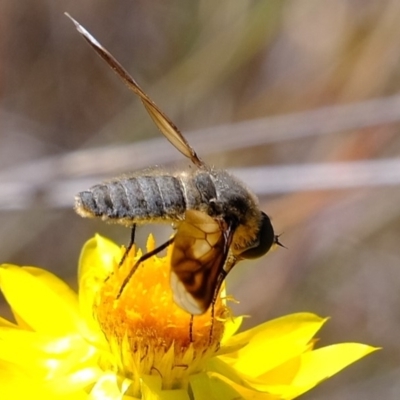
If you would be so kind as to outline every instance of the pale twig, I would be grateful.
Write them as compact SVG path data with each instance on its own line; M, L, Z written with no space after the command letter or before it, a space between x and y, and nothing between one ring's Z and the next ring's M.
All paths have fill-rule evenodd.
M335 190L368 187L400 185L400 158L393 159L311 164L298 164L282 166L266 166L247 168L239 168L231 171L242 180L259 195L268 195L315 190ZM87 189L93 184L98 183L97 179L73 179L71 180L59 180L47 185L39 187L29 182L23 182L8 184L0 182L0 209L23 209L38 205L53 208L72 207L74 195L78 192Z
M400 95L351 104L325 107L303 112L239 122L205 129L185 134L189 142L204 159L206 155L229 151L248 148L290 140L299 139L343 132L349 130L359 129L400 122ZM136 170L156 164L161 165L176 162L184 159L163 137L137 143L112 146L94 149L79 150L62 156L49 157L5 170L0 173L0 182L9 182L22 181L34 184L44 184L54 181L76 177L92 176L109 176L118 173Z

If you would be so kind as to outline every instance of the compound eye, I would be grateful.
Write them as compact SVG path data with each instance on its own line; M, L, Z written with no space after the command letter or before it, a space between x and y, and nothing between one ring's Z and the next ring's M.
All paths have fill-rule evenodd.
M269 251L272 246L276 241L276 239L272 225L270 219L266 214L262 212L262 219L260 228L255 246L246 250L240 254L240 257L247 259L251 259L258 258L264 255Z

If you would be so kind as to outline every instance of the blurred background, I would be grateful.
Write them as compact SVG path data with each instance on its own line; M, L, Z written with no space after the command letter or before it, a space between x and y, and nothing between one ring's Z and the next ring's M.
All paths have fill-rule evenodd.
M318 335L323 345L344 341L356 341L384 347L381 352L371 355L302 397L309 400L400 398L400 134L400 2L395 0L295 0L243 1L180 0L50 1L21 2L2 0L0 7L0 261L24 265L36 265L53 271L76 287L76 267L81 245L97 231L124 245L129 241L129 229L80 218L72 210L74 194L102 180L154 164L186 168L189 163L161 136L139 102L85 43L62 12L68 11L108 48L180 128L203 159L215 166L230 169L255 191L287 249L280 248L261 260L239 264L229 276L229 290L241 303L233 306L236 312L249 315L245 327L288 313L308 311L332 318ZM160 243L171 234L170 227L151 227ZM139 244L143 243L150 229L142 227L137 234Z

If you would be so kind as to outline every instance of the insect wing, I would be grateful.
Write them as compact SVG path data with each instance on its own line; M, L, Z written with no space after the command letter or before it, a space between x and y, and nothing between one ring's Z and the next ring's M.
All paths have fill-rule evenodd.
M141 88L133 78L122 66L89 32L67 13L65 13L67 17L71 19L77 30L96 52L114 71L135 94L139 96L150 116L164 136L172 143L177 150L190 159L193 163L199 167L204 167L204 164L173 122L166 116L145 92Z
M192 210L188 210L185 215L185 219L179 226L174 241L171 264L171 286L175 302L182 308L193 315L202 314L207 311L226 274L224 267L232 240L233 230L226 222L214 219L203 212Z

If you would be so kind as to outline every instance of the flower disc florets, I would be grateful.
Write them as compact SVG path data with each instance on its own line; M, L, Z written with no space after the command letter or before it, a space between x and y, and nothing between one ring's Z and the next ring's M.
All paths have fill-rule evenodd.
M126 258L122 266L118 268L117 259L114 271L101 288L95 301L94 310L96 317L117 360L117 365L122 375L132 380L135 388L139 389L138 376L157 374L161 377L164 389L175 389L187 384L185 377L201 370L205 361L218 351L224 328L223 320L228 316L228 310L219 296L213 309L214 317L211 310L202 315L193 317L174 303L169 282L170 267L169 265L171 248L165 257L154 256L143 262L135 272L119 298L118 296L122 283L132 267L141 256L141 251L133 249ZM147 246L147 252L155 248L154 239L150 236Z

